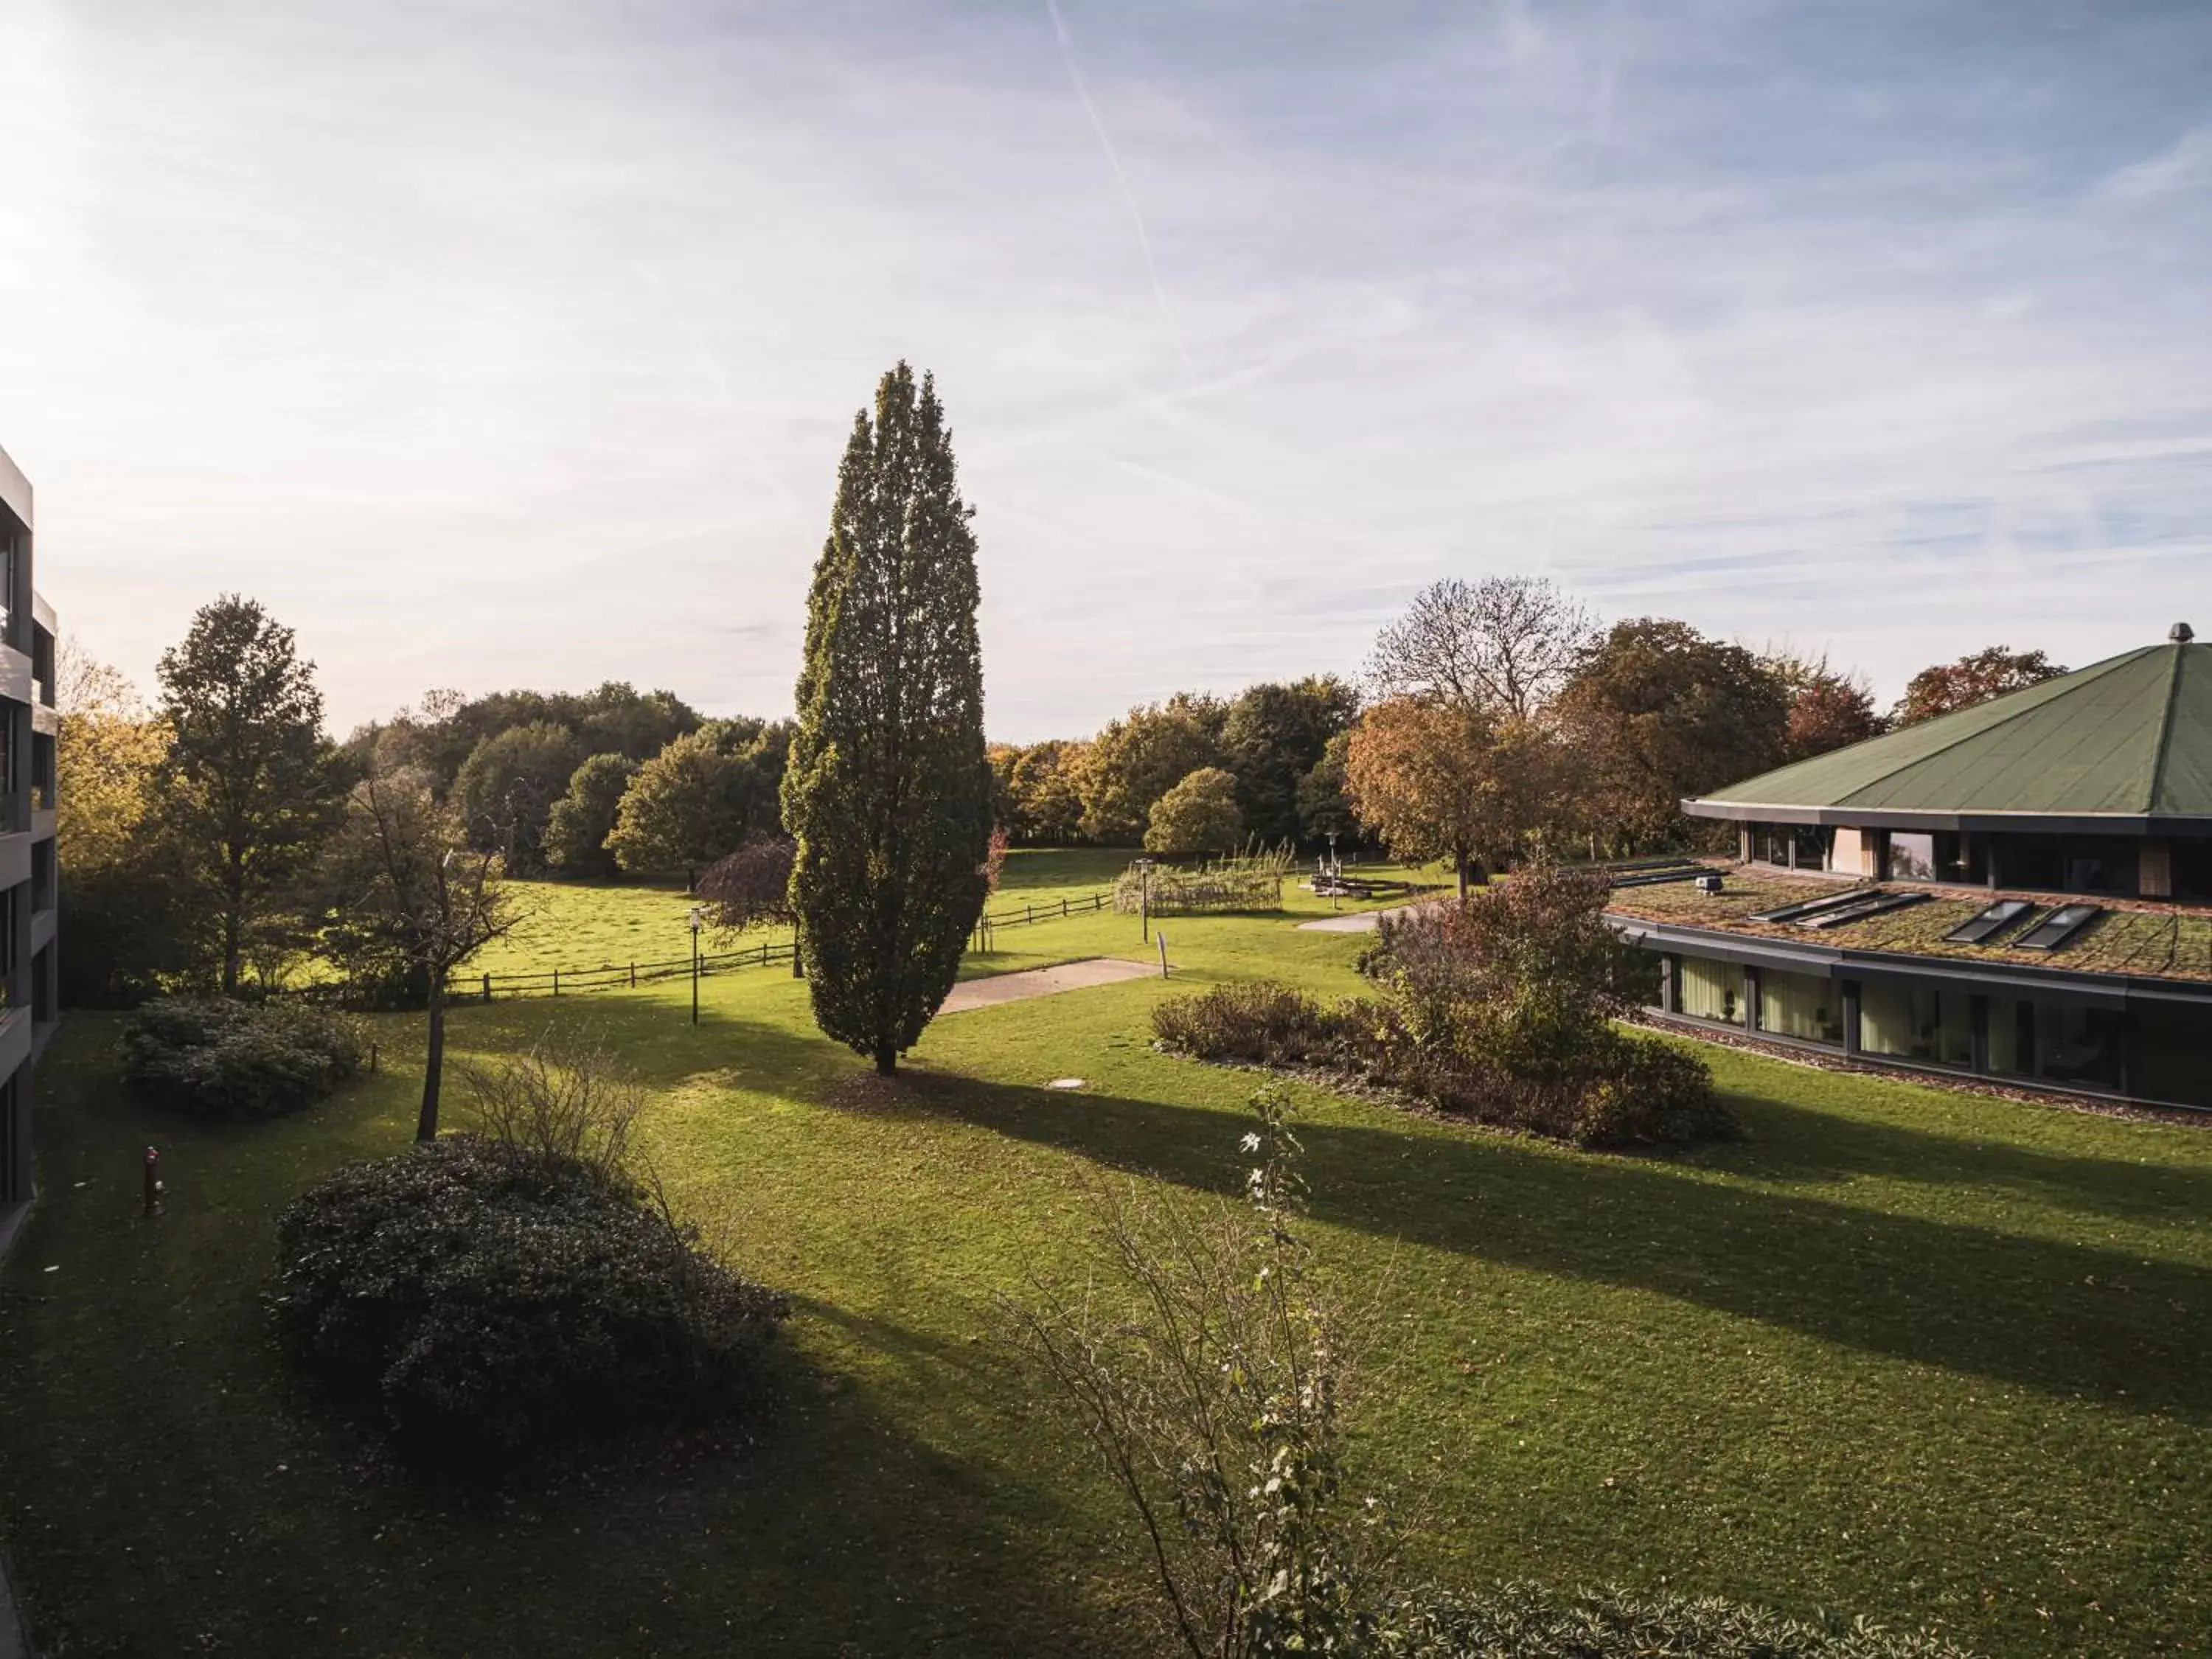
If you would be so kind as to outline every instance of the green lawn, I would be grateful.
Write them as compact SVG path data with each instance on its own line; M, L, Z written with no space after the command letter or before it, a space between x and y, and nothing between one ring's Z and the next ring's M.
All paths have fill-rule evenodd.
M679 1198L753 1273L793 1292L784 1404L749 1446L583 1473L494 1502L453 1502L398 1476L293 1392L264 1346L258 1308L275 1208L337 1161L400 1146L411 1128L417 1022L378 1018L386 1073L301 1119L255 1128L201 1129L147 1112L116 1087L109 1022L72 1016L40 1075L44 1200L0 1282L0 1524L39 1637L51 1651L410 1655L1121 1653L1142 1587L1116 1542L1120 1513L1006 1358L995 1295L1078 1270L1082 1177L1113 1167L1200 1191L1235 1191L1241 1104L1255 1079L1153 1052L1146 1016L1174 987L1145 980L944 1018L927 1036L908 1081L888 1094L811 1030L802 985L760 969L710 978L696 1030L684 985L459 1009L453 1036L464 1050L512 1046L556 1015L595 1020L656 1089L648 1140ZM1940 1626L1992 1656L2203 1652L2212 1612L2205 1498L2212 1473L2212 1138L2191 1126L2123 1121L1706 1049L1749 1137L1675 1161L1598 1156L1434 1123L1302 1086L1317 1237L1325 1261L1365 1288L1395 1333L1359 1439L1363 1462L1427 1510L1413 1565L1452 1581L1621 1582ZM1359 935L1300 933L1278 916L1168 921L1182 984L1267 974L1348 992ZM990 972L1103 952L1141 955L1133 918L1109 915L1002 931ZM1089 854L1030 854L1009 863L1033 893L1090 889ZM173 1204L156 1224L136 1218L137 1158L149 1139L163 1146Z

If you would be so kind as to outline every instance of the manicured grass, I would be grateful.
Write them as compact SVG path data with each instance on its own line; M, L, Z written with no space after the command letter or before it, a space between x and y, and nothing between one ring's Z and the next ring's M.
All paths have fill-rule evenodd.
M679 885L544 881L511 883L520 918L511 934L490 945L470 963L463 977L592 969L683 959L691 950L687 918L693 902ZM1038 908L1109 890L1136 854L1128 848L1089 848L1068 849L1012 849L1002 870L1000 889L988 908L995 915L1020 912L1026 903ZM1436 872L1408 872L1398 866L1367 866L1364 873L1440 880ZM781 928L746 933L742 942L748 946L764 936L781 941ZM709 933L705 949L728 950L740 941Z
M275 1209L335 1162L400 1146L411 1127L416 1020L379 1018L386 1073L299 1120L216 1129L154 1116L117 1089L107 1021L72 1016L40 1073L43 1204L0 1279L0 1523L39 1636L55 1650L448 1655L1127 1653L1143 1585L1117 1544L1120 1512L1006 1355L996 1296L1081 1271L1084 1183L1101 1170L1139 1170L1187 1192L1233 1193L1249 1076L1153 1052L1147 1011L1179 987L1144 980L944 1018L928 1032L908 1081L887 1091L811 1030L803 988L774 969L715 975L695 1030L684 985L459 1010L453 1036L464 1051L511 1047L556 1015L590 1017L653 1085L648 1143L679 1204L717 1232L744 1268L795 1295L781 1408L745 1447L622 1463L474 1504L409 1483L294 1392L266 1348L258 1308ZM1449 1581L1619 1582L1941 1626L1993 1656L2203 1652L2212 1610L2203 1496L2212 1478L2212 1139L2192 1126L2123 1121L1705 1049L1748 1129L1746 1140L1666 1162L1593 1155L1436 1123L1301 1085L1319 1251L1373 1304L1388 1330L1358 1452L1430 1517L1410 1565ZM1267 975L1349 992L1359 937L1299 932L1279 916L1170 920L1181 985ZM1134 919L1109 915L1002 931L990 971L1103 952L1141 957ZM137 1156L162 1145L173 1202L157 1224L136 1218ZM1020 870L1039 893L1091 878L1077 856L1039 854Z

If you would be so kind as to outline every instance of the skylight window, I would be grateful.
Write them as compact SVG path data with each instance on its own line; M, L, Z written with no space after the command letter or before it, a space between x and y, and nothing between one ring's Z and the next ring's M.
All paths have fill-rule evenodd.
M1747 920L1762 923L1778 923L1797 921L1808 917L1866 902L1869 897L1880 896L1880 891L1855 887L1839 893L1833 893L1814 899L1802 901L1753 914Z
M2048 951L2061 948L2104 911L2104 907L2092 904L2067 904L2051 911L2041 921L2014 942L2017 948Z
M1991 904L1942 936L1946 943L1977 945L1983 944L2036 908L2032 902L2021 900L2003 900Z
M1824 929L1849 925L1866 919L1927 901L1930 895L1918 891L1878 892L1864 896L1857 902L1797 918L1795 925L1809 929Z

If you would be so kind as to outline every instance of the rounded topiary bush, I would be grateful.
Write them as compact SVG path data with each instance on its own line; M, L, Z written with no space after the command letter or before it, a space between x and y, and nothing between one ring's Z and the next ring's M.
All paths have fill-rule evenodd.
M748 1404L757 1394L763 1346L785 1310L782 1297L739 1278L699 1249L696 1239L622 1177L560 1155L463 1134L340 1171L289 1205L278 1221L279 1274L270 1304L281 1342L299 1363L380 1420L403 1449L463 1470L501 1465L536 1449L635 1427L709 1420Z
M360 1072L365 1048L356 1026L342 1014L288 1000L254 1004L222 998L167 998L148 1002L127 1018L120 1033L125 1075L133 1085L159 1103L207 1115L271 1116L295 1110L324 1098Z

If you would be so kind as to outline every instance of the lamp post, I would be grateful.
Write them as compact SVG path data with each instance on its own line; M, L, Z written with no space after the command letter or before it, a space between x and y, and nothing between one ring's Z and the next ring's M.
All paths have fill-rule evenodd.
M1136 861L1140 878L1140 916L1143 941L1149 943L1151 938L1149 924L1149 878L1152 862L1150 858L1141 857Z
M695 905L690 908L688 921L691 939L691 1023L696 1026L699 1021L700 937L702 924L703 907Z
M1331 881L1332 910L1340 909L1341 881L1340 866L1336 854L1337 831L1328 831L1328 836Z

